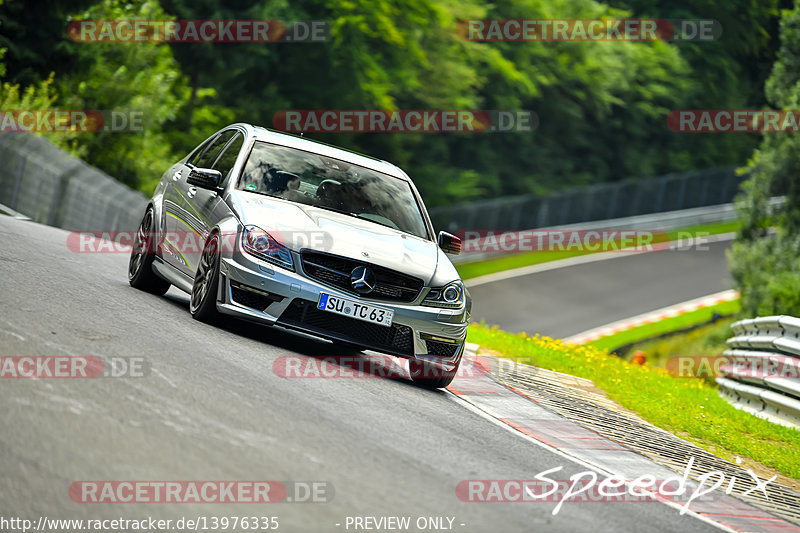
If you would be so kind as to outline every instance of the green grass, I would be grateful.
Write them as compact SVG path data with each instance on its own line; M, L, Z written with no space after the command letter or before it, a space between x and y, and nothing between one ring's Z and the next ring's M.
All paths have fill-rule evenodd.
M636 343L662 335L705 323L710 321L715 313L722 316L729 316L738 313L740 309L740 301L737 299L732 301L724 302L648 324L643 325L600 338L587 344L603 350L610 351L629 344ZM641 349L638 345L635 349Z
M706 449L727 460L732 460L738 455L754 460L791 478L800 479L800 431L775 425L734 408L718 395L716 387L702 379L673 377L665 369L634 365L590 345L568 345L560 341L543 337L509 333L479 324L469 326L468 340L499 353L508 358L539 367L589 379L606 392L608 396L626 408L636 412L646 420Z
M592 253L588 251L542 251L511 254L503 254L496 258L475 262L455 265L463 280L511 269L534 265L556 260ZM654 239L654 243L663 242L667 239L672 240L679 238L682 233L686 233L711 235L731 232L735 232L739 227L739 221L697 226L666 232L663 237Z
M670 358L684 355L699 356L720 356L726 347L725 341L732 336L730 325L737 319L729 318L690 331L659 339L655 339L637 344L635 349L646 352L648 363L652 366L663 367Z

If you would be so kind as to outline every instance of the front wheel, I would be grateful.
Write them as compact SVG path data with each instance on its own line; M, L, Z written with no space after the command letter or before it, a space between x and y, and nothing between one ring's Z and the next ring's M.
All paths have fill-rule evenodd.
M134 238L129 264L128 276L130 285L134 288L158 295L165 295L171 284L157 276L153 271L152 266L155 254L154 237L154 213L152 207L148 207Z
M190 312L194 318L208 323L219 316L216 306L216 299L218 290L219 278L219 240L217 234L212 234L206 242L196 274L191 294L190 305Z
M460 362L452 370L447 371L429 361L423 361L412 358L409 362L409 368L412 381L417 384L429 388L445 388L453 381L456 375Z

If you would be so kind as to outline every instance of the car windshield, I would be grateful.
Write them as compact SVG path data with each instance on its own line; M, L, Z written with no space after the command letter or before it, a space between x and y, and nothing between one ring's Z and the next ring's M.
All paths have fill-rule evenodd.
M262 194L337 212L364 219L422 238L429 238L422 213L410 186L406 181L369 169L320 155L291 148L256 141L237 186L238 189Z

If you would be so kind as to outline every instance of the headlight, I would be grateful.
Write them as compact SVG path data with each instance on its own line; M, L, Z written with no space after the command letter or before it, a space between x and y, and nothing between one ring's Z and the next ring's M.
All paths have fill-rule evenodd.
M279 243L265 231L255 226L247 226L244 230L242 238L242 246L245 251L259 258L290 270L294 271L293 259L289 249Z
M447 308L459 308L463 306L465 297L465 290L462 281L454 281L440 288L433 288L421 304L428 306Z

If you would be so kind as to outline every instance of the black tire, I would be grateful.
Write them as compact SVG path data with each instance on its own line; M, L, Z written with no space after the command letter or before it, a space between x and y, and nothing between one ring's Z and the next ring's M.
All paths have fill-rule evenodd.
M457 373L460 361L452 371L445 371L429 362L412 359L409 362L409 368L412 381L421 386L428 388L445 388L453 381Z
M190 312L195 319L206 322L212 322L220 316L216 306L216 302L219 282L219 237L214 233L206 241L196 274L190 298Z
M154 234L154 213L152 208L148 207L134 238L133 248L129 262L128 274L129 284L134 288L158 295L164 295L170 287L170 283L156 275L152 268L155 257Z

